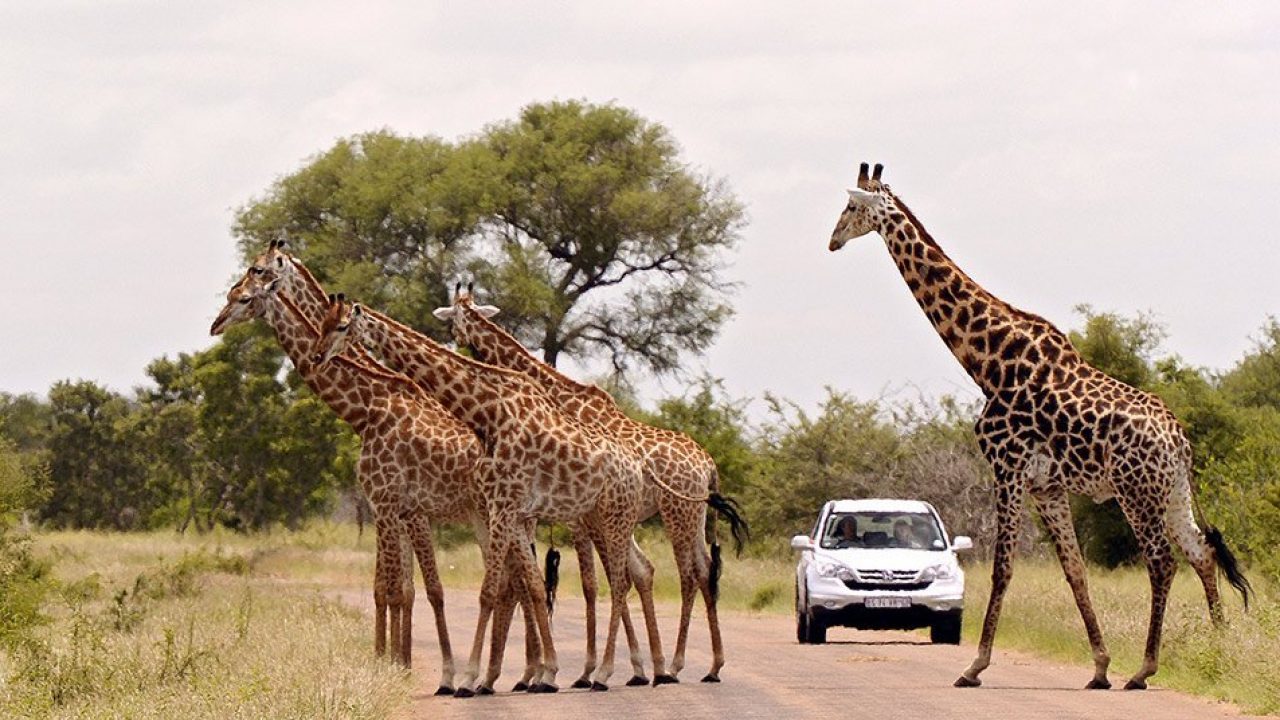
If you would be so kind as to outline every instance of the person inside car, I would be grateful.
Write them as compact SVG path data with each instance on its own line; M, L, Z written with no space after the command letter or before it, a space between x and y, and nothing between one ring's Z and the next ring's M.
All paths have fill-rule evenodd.
M859 544L857 533L857 520L855 516L851 515L845 515L836 524L834 536L834 546L837 548L845 548L855 546Z
M923 545L919 540L909 522L901 519L895 522L893 526L893 537L895 547L923 549Z

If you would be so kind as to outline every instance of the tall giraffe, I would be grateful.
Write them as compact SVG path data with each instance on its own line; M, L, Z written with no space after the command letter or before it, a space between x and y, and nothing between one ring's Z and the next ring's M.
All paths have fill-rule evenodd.
M510 529L538 519L580 524L593 534L606 568L611 594L611 615L603 661L597 670L591 688L603 691L612 672L618 626L628 611L626 597L632 582L628 559L632 532L637 523L643 478L639 461L610 440L558 412L532 380L523 375L465 358L382 314L338 301L332 306L316 348L316 359L323 362L353 341L373 348L438 399L444 407L479 434L488 462L485 478L491 553L485 557L485 576L480 597L480 613L466 676L467 686L478 678L480 656L489 619L503 603L498 591L504 578L504 560L517 542ZM538 689L552 692L558 667L543 590L539 586L531 591L543 662ZM539 574L524 552L514 552L527 586L535 585ZM656 668L663 658L655 626L649 626L649 637ZM500 652L491 653L489 682L500 668ZM501 633L495 624L495 650Z
M249 281L259 274L269 271L281 284L278 292L292 301L310 324L318 328L323 322L329 307L330 299L319 282L302 261L290 253L285 240L272 240L264 251L254 258L249 268L228 294L228 301L240 285ZM533 675L538 671L538 654L537 633L526 595L504 595L521 603L525 627L525 671L515 689L529 689ZM411 645L413 585L412 566L410 562L408 575L403 580L403 593L405 601L401 606L400 617L392 617L392 631L398 626L403 629L393 638L401 644L403 662L408 665ZM440 694L452 693L453 662L447 647L441 647L444 660L442 669L447 681L441 685ZM386 621L379 612L375 617L375 650L381 654L385 645ZM353 345L346 354L356 361L376 367L383 367L367 353L363 347ZM432 600L438 623L443 623L443 595L441 589L437 595L440 608ZM449 424L457 426L457 419L450 419ZM477 530L483 530L482 523L477 523ZM523 587L518 585L514 589L519 590Z
M406 532L423 573L426 591L433 608L442 658L442 676L438 694L452 694L454 666L443 606L443 588L436 568L431 522L477 521L477 509L482 503L472 470L481 457L481 446L474 434L407 378L343 356L321 366L310 361L310 352L319 334L299 307L280 292L281 280L270 271L254 265L228 294L228 302L211 326L211 334L218 335L231 325L261 317L267 322L308 386L362 438L357 478L374 511L377 540L374 592L378 623L377 642L384 642L386 613L390 609L392 649L408 664L408 619L401 628L404 586L413 587L412 566L401 567L401 538Z
M695 441L685 434L641 423L626 416L608 394L596 386L576 382L530 354L522 344L490 319L499 308L474 304L470 285L464 293L458 284L453 305L435 310L437 319L451 321L454 338L480 361L518 371L533 378L558 408L584 424L598 428L642 456L649 479L642 517L646 519L660 512L673 547L680 578L682 603L677 642L669 675L655 675L654 685L673 682L682 668L695 592L701 591L707 615L713 653L713 666L702 681L717 682L724 660L716 604L720 557L718 545L709 554L705 537L707 504L729 520L739 551L748 527L738 514L735 503L718 494L718 472L713 458ZM590 565L583 567L583 574L595 572Z
M980 286L951 261L903 202L880 180L882 165L869 178L865 162L829 242L831 252L872 231L878 231L915 299L951 352L987 398L975 428L980 448L994 470L997 525L991 592L976 658L955 683L959 687L980 686L979 674L988 666L1002 600L1012 574L1012 557L1026 499L1028 495L1049 532L1086 629L1096 666L1090 689L1107 689L1109 657L1088 594L1085 569L1070 516L1068 492L1090 496L1098 502L1115 497L1141 546L1153 590L1144 661L1125 689L1142 689L1157 669L1163 617L1176 565L1171 545L1180 547L1202 582L1213 621L1223 618L1214 567L1218 567L1248 603L1250 586L1218 531L1210 526L1201 531L1193 514L1191 446L1178 420L1159 398L1120 382L1086 363L1062 332L1045 319L1010 306Z

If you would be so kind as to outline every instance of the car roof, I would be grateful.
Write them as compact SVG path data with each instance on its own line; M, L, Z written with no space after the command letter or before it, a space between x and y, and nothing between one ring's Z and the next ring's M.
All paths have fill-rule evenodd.
M916 512L929 513L933 512L932 506L925 502L919 500L884 498L869 498L867 499L842 499L832 501L831 512Z

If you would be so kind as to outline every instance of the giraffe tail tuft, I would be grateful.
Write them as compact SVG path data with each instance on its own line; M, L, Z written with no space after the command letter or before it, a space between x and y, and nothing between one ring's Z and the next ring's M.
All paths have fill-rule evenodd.
M549 548L546 554L544 570L544 582L547 600L548 616L553 613L559 578L560 552L553 548Z
M735 500L714 492L708 495L706 502L708 506L729 523L731 532L735 543L735 555L740 555L745 544L749 539L750 533L748 524L742 515L741 505Z
M1205 531L1205 540L1214 550L1219 568L1226 577L1229 583L1241 593L1247 611L1250 597L1253 592L1251 584L1244 575L1234 554L1229 550L1219 530L1212 526L1208 526Z

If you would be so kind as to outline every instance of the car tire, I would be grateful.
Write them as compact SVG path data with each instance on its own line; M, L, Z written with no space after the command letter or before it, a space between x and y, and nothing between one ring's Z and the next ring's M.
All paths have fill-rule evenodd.
M821 619L809 614L807 620L809 644L813 644L818 645L826 643L827 626Z
M930 639L933 644L946 644L959 645L961 640L962 613L950 613L944 615L940 615L935 618L930 628Z
M808 644L808 633L809 633L807 613L797 611L796 616L796 629L797 641L801 644Z

